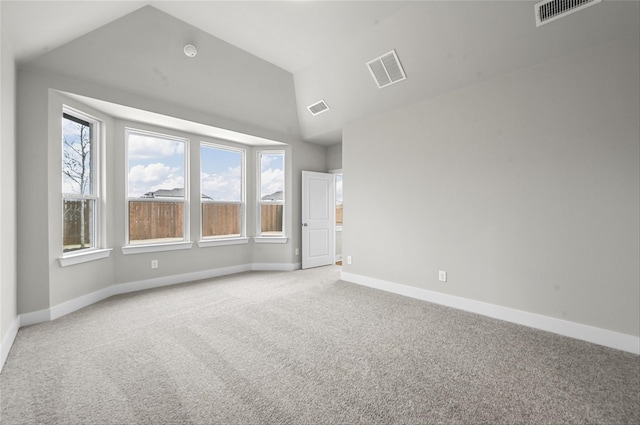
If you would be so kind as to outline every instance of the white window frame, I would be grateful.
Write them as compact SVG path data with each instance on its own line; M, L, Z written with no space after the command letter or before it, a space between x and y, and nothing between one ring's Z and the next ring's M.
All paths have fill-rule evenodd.
M63 256L59 259L62 266L70 265L101 258L108 256L110 250L106 250L102 249L101 226L102 222L101 205L101 195L100 191L101 185L101 138L102 122L98 119L88 114L63 104L61 122L62 124L65 114L85 122L89 124L91 144L91 162L90 164L91 194L87 194L67 193L63 192L64 188L64 174L61 173L61 192L63 205L66 200L93 200L93 210L91 227L91 246L85 248L64 252L64 241L62 242ZM62 155L61 164L64 157L64 143L63 132L61 132ZM64 211L63 211L61 227L63 229L62 236L64 240Z
M286 213L287 196L286 185L286 162L287 158L286 151L281 149L266 149L256 151L256 179L257 183L256 190L256 235L254 238L254 243L279 243L283 244L287 242L288 238L286 234L286 222L287 218ZM283 214L282 223L282 235L262 235L262 206L263 204L261 191L262 169L262 155L273 155L278 154L283 156L283 201L270 201L268 205L282 205Z
M337 183L338 175L343 181L343 174L342 169L336 169L334 170L330 170L330 174L334 174L334 183L336 186L336 194L337 192ZM341 232L343 229L343 225L338 225L336 221L336 231ZM337 204L337 196L336 198L336 206ZM344 199L343 201L343 209L344 207Z
M226 245L247 244L249 239L246 235L246 217L247 213L246 202L246 149L238 148L219 144L205 141L201 141L199 154L200 158L200 176L202 175L202 147L228 151L241 154L241 201L226 201L204 200L200 193L200 206L199 210L200 222L200 239L198 243L199 247L219 246ZM203 218L204 220L203 207L205 204L237 204L241 206L240 230L240 236L223 235L217 236L209 236L205 237L203 234ZM200 191L203 192L202 185L202 179L200 178Z
M189 249L194 245L190 240L190 186L189 182L190 170L190 139L166 133L141 129L132 127L125 127L125 194L126 198L125 207L125 246L121 247L124 255L143 253ZM183 166L184 174L184 197L181 199L163 199L153 198L129 197L129 136L133 134L159 138L184 143L184 162ZM183 203L183 235L181 241L163 241L143 243L135 243L131 244L130 238L129 205L131 201L154 202Z

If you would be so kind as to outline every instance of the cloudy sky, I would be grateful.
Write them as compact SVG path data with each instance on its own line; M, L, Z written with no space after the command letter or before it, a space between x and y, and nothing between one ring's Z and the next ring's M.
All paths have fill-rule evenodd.
M261 157L261 188L260 199L264 196L272 194L278 191L284 191L284 154L263 154Z
M242 201L242 172L243 157L242 152L212 147L205 145L201 147L201 183L202 193L212 198L217 201Z
M128 197L137 198L147 193L161 189L183 188L185 180L185 142L149 135L129 133L128 142ZM206 145L201 146L201 168L200 172L202 193L218 201L242 201L243 154L239 151ZM284 189L284 154L263 154L261 158L261 197ZM192 162L192 166L200 165Z
M155 136L129 133L128 140L128 197L133 198L140 197L146 193L160 189L166 189L183 188L185 180L185 142L181 141L160 138Z

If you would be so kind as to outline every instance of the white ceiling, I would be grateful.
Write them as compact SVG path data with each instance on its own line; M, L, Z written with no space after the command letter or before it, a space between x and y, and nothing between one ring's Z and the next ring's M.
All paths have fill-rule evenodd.
M635 36L638 31L638 1L607 1L536 29L533 1L243 1L43 1L1 0L3 34L8 35L18 64L24 63L146 5L150 5L294 74L301 132L306 140L326 144L340 142L343 125L353 120L416 102L565 55L577 50L625 36ZM407 80L380 91L369 75L364 63L395 48L407 74ZM305 108L322 99L328 103L332 110L314 117Z
M146 5L151 5L208 33L293 73L330 53L334 47L357 36L406 4L402 1L202 1L153 1L119 0L104 1L2 0L3 23L7 28L18 63L27 61Z

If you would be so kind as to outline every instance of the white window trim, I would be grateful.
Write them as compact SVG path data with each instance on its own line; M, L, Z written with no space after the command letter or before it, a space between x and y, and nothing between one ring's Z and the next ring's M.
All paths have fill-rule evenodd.
M104 154L102 148L103 128L102 121L95 117L65 104L62 104L62 115L67 114L83 120L91 124L91 177L92 195L66 193L61 191L63 204L65 199L94 200L93 223L93 242L92 246L71 251L64 252L64 241L62 244L63 253L59 260L61 267L63 262L67 265L71 265L94 260L97 252L106 251L102 248L103 240L102 236L104 224L102 221L101 197L101 190L103 177L102 172L102 158ZM90 258L80 261L81 254L85 254L84 258ZM63 214L61 226L64 228L64 214ZM68 258L72 260L69 261L60 261Z
M266 149L256 151L256 179L257 183L256 188L256 224L256 231L257 235L253 238L256 243L268 243L283 244L287 242L288 238L286 231L287 216L286 211L287 198L286 181L286 165L287 155L285 150L279 149ZM261 223L262 213L261 208L263 204L261 197L261 159L263 154L283 154L283 176L284 180L283 189L283 200L269 203L272 205L283 205L282 235L278 235L270 236L262 234L262 221Z
M64 267L74 265L101 259L109 257L112 250L112 247L107 249L89 249L78 251L73 251L68 253L62 257L58 258L59 266Z
M338 175L343 175L343 173L342 168L338 169L334 169L329 171L329 173L334 175L334 185L335 183L335 179L337 176ZM336 232L342 232L343 230L343 225L338 225L336 224L335 228ZM344 206L344 201L343 204Z
M145 244L135 245L128 245L121 248L124 255L158 252L169 251L182 250L191 249L194 243L190 241L180 241L182 242L164 243Z
M248 242L248 238L246 235L247 210L246 203L246 149L238 148L209 142L201 141L199 154L200 162L200 176L202 173L202 146L206 147L234 152L241 154L241 201L202 201L202 193L200 195L200 207L199 211L200 223L200 239L198 243L199 247L243 244ZM240 236L230 236L226 235L203 237L203 215L202 206L209 203L232 204L240 204L242 209L240 228ZM200 179L200 191L202 192L202 182Z
M126 195L125 202L125 246L121 247L124 255L150 252L169 251L173 250L190 249L194 243L190 241L190 204L189 200L190 186L190 141L188 138L155 131L150 131L132 127L125 127L125 180L126 184L125 191ZM131 198L128 195L129 191L128 187L129 157L128 153L129 149L129 134L136 134L182 142L184 143L184 198L175 200L165 199ZM183 240L176 242L140 243L131 244L129 237L129 204L131 201L156 202L170 202L174 203L183 202Z
M217 238L205 239L198 241L198 246L202 248L218 246L235 245L247 244L250 238L246 237L234 237L230 238L222 237Z
M288 237L284 236L258 236L254 237L254 242L258 244L286 244L288 240Z

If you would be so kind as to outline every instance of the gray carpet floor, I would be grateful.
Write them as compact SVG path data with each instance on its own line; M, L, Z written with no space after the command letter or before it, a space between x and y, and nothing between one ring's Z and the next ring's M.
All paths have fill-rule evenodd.
M439 423L492 424L638 424L640 420L640 357L631 354L339 281L339 266L292 272L253 272L113 297L54 321L20 329L0 378L1 424L435 424Z

